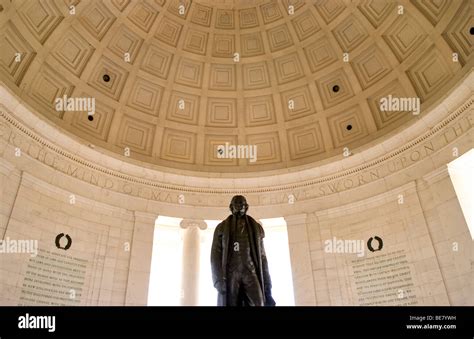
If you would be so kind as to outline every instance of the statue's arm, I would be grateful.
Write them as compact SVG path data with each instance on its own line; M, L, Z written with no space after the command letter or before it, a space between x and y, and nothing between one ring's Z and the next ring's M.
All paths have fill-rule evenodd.
M222 269L222 226L218 225L215 230L214 233L211 251L211 266L213 283L215 287L218 282L224 280Z

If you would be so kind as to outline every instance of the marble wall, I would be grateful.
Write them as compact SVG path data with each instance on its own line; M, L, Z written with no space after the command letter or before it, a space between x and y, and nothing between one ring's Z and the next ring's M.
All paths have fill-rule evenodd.
M38 241L39 256L43 258L43 262L54 261L51 252L84 263L85 276L83 284L75 285L66 282L70 277L66 276L62 287L57 287L68 292L73 289L77 305L124 305L130 262L130 252L134 227L134 215L129 211L101 203L68 192L36 179L30 174L23 172L19 175L20 183L16 192L12 190L7 193L14 197L14 204L9 216L4 239L33 239ZM17 305L28 289L23 279L29 275L25 272L37 271L31 261L35 258L30 254L21 254L3 253L0 257L1 284L0 305ZM61 233L69 235L73 244L67 251L56 247L56 236ZM35 293L31 295L29 304L43 305L49 303L37 285ZM60 273L37 272L44 284L49 285ZM61 239L60 246L64 247L68 241ZM70 300L65 300L63 304L75 304ZM58 264L57 271L62 273L59 267L64 264ZM9 181L3 178L2 184Z
M445 164L452 160L453 147L466 149L473 148L473 135L471 127L467 132L442 149L418 163L391 175L387 180L380 179L367 186L343 192L333 201L330 208L324 208L324 199L318 199L311 211L295 216L285 217L287 223L295 284L295 295L298 305L360 305L353 267L353 262L359 260L356 253L328 253L325 249L325 241L334 239L353 240L364 240L366 258L376 257L401 251L406 257L412 284L409 294L413 296L413 305L474 305L474 269L474 245ZM399 305L407 301L404 288L394 287L395 299L389 297L379 300L381 305ZM383 251L371 253L365 245L368 239L378 235L384 242ZM427 168L435 168L430 171L422 171Z
M431 238L417 192L415 181L401 187L379 195L335 208L316 212L308 215L307 225L308 239L317 305L357 305L362 304L357 288L363 286L362 290L370 296L377 295L376 301L381 305L394 305L406 303L406 295L413 296L412 305L449 305L448 298L438 260ZM354 266L361 260L357 253L340 253L328 252L324 242L335 238L345 240L362 240L364 258L376 258L386 254L386 262L392 274L383 274L375 271L369 273L375 280L387 278L387 282L381 286L373 282L365 282L354 274ZM381 252L370 252L367 246L368 239L377 236L383 240L383 246ZM402 254L404 260L390 260L396 253ZM403 282L397 282L398 273L405 272ZM372 292L378 288L383 290L378 293ZM385 265L380 265L380 272Z
M430 237L438 262L450 304L455 305L474 305L474 248L471 234L468 229L457 198L446 168L442 169L429 174L417 181L417 189Z

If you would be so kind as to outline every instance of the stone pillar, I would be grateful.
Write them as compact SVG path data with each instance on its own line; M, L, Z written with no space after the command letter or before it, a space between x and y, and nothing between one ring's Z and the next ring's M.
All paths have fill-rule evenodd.
M180 224L180 226L183 230L183 255L181 301L181 305L186 306L197 306L198 304L199 281L200 261L200 230L206 229L207 225L203 220L183 219Z
M0 213L0 240L6 239L5 237L10 219L15 203L16 199L22 183L23 173L8 162L0 158L0 181L1 185L0 204L2 207ZM0 153L0 157L4 154Z
M315 295L317 306L331 306L330 291L328 281L328 267L326 267L328 254L324 250L324 241L330 237L331 233L327 228L322 229L319 220L321 212L324 216L327 211L323 210L324 211L308 214L307 225L308 235L310 254L312 270L314 283Z
M299 215L286 216L284 217L287 224L288 237L291 263L293 280L295 303L296 306L315 306L316 302L311 261L309 242L307 228L307 214L297 214Z
M134 211L135 221L131 249L129 271L126 295L125 305L140 306L146 306L148 301L148 289L150 277L151 263L153 247L153 238L156 220L159 215Z

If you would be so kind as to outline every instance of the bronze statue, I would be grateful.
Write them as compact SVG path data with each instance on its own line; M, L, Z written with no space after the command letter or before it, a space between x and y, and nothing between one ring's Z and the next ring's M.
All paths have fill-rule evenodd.
M213 283L218 292L218 306L276 306L271 294L271 281L263 241L265 235L262 226L251 217L246 214L249 206L244 196L236 195L232 199L229 207L232 214L217 226L214 232L211 254L211 262Z

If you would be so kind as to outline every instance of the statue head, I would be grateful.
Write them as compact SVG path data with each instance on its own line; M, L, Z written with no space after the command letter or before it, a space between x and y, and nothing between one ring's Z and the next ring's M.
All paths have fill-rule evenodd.
M249 205L248 205L245 197L241 195L237 195L233 197L229 206L230 210L231 211L233 215L240 216L244 216L246 213L248 209Z

